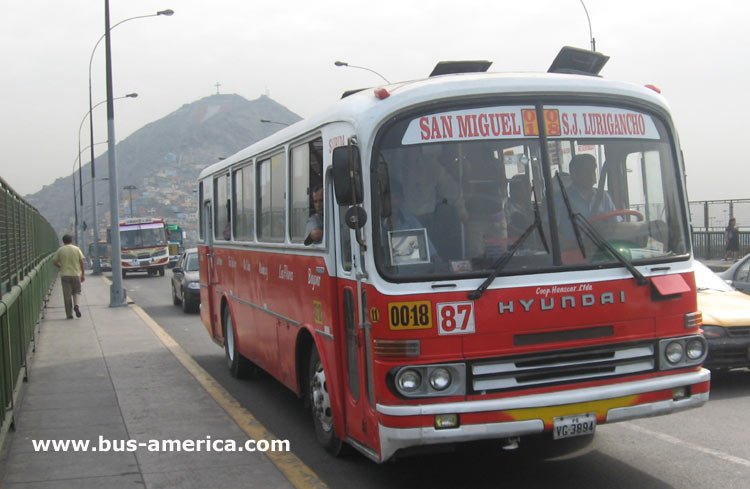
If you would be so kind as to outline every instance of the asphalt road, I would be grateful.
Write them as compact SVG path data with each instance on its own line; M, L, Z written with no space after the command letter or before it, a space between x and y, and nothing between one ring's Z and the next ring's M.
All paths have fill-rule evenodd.
M189 354L279 439L290 440L293 452L333 489L351 488L365 489L472 488L583 488L632 489L701 488L744 489L750 486L750 370L738 370L713 379L710 403L701 408L668 416L599 426L593 443L585 452L564 459L542 460L522 442L520 450L505 452L496 444L481 444L456 452L401 459L377 466L354 451L343 458L332 458L317 445L308 412L291 392L268 376L252 381L239 381L231 377L225 365L223 349L211 341L197 314L185 314L170 301L170 270L165 277L128 276L123 283L130 297L164 328Z

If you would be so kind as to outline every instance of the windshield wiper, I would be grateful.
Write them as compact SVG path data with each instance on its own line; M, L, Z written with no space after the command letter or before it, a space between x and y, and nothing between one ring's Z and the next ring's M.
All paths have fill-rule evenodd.
M645 285L649 283L645 276L626 258L609 243L581 213L573 211L568 198L567 193L562 183L559 173L556 174L563 198L582 254L585 258L586 256L580 233L581 229L600 249L605 249L633 275L638 285Z
M581 237L580 230L576 222L575 215L572 209L568 196L567 192L564 186L559 172L556 173L556 178L558 182L563 200L565 206L573 229L576 240L580 250L583 257L586 258L586 254L583 242Z
M474 300L480 299L484 292L512 258L515 253L536 228L539 233L540 239L545 250L549 255L549 250L542 226L542 222L537 203L534 197L533 209L534 207L534 222L528 226L519 238L515 240L509 249L497 259L493 266L493 270L490 274L477 289L469 293L468 298Z

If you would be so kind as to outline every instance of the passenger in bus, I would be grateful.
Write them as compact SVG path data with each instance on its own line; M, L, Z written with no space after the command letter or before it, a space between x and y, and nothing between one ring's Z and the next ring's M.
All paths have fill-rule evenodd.
M308 246L312 244L317 244L322 242L323 234L323 211L324 207L323 192L322 186L318 185L313 188L311 193L314 210L315 211L308 219L306 225L306 237L304 244Z
M432 224L433 213L439 212L440 208L447 206L465 222L468 216L458 183L446 168L450 158L447 151L438 145L427 145L421 148L415 147L406 149L406 159L395 169L400 181L408 190L403 196L403 209L415 216L421 222L428 227Z
M388 237L388 231L392 231L417 230L426 228L418 218L405 209L403 205L404 199L404 194L402 186L399 182L394 181L390 183L390 214L383 219L384 238L387 243ZM428 234L428 245L431 259L439 260L437 250Z
M525 174L518 174L511 178L509 182L509 197L506 203L505 208L506 217L508 225L508 237L520 237L523 233L533 221L533 213L531 197L531 189Z

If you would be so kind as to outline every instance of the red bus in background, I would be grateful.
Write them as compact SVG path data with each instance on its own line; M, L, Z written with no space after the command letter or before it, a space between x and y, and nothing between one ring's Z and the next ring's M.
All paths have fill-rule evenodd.
M599 425L698 407L708 401L710 373L701 367L707 351L696 301L682 155L665 99L650 89L568 71L564 74L451 74L355 92L318 117L297 123L204 170L199 176L201 317L211 337L225 349L228 367L235 376L251 376L262 368L310 403L317 439L335 455L345 442L378 463L412 448L494 438L511 447L527 438L572 447L591 439ZM317 222L323 225L323 240L317 243L309 237Z

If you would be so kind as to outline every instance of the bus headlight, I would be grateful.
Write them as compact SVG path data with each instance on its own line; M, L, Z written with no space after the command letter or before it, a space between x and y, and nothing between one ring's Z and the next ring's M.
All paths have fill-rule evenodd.
M693 335L684 337L664 339L659 341L659 352L661 360L659 364L660 370L664 370L694 366L700 365L706 357L707 351L707 343L703 335Z
M433 397L442 396L465 395L466 391L466 365L459 363L454 364L412 365L394 368L390 373L388 385L399 395L406 398Z
M429 382L432 388L437 391L442 391L449 387L452 381L450 373L447 369L441 367L433 370L430 374Z
M416 370L408 369L404 369L397 375L397 383L399 390L407 394L417 391L421 385L421 376Z
M694 339L687 342L686 348L686 352L687 356L690 360L696 360L704 356L706 350L704 342L697 339Z
M672 364L676 364L682 361L684 353L684 347L680 342L674 341L667 345L665 352L665 356L668 361Z

